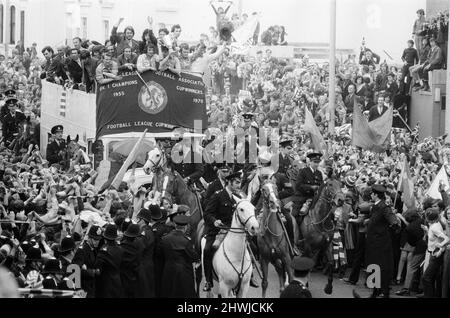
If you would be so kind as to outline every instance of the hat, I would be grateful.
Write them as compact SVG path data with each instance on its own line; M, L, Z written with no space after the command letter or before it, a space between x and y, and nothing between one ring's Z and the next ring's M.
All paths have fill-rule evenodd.
M58 286L57 285L54 279L50 276L48 276L43 280L42 285L44 289L57 289Z
M18 99L14 97L13 98L9 98L5 101L5 105L8 106L12 106L17 104L18 103Z
M140 234L140 227L139 225L135 223L131 223L128 227L124 234L122 234L126 237L134 238L139 236Z
M225 169L232 170L232 166L225 162L220 162L215 164L215 167L219 170Z
M354 187L356 182L356 177L352 176L351 177L350 175L345 177L345 184L350 187Z
M142 208L139 212L137 216L138 218L142 219L147 222L151 222L151 213L149 209Z
M283 137L279 143L280 145L281 146L283 147L292 146L292 144L294 140L292 138L286 137L284 139Z
M278 126L279 122L276 120L270 120L269 123L270 126Z
M321 161L321 157L324 156L320 153L311 153L306 156L312 161L315 162L319 162Z
M181 214L179 214L173 217L173 222L178 225L183 226L187 225L189 222L189 217L186 216Z
M292 261L291 266L294 270L299 271L307 271L311 270L314 266L315 265L313 260L310 258L306 257L302 257L296 256Z
M378 184L376 184L372 186L372 191L376 193L384 193L386 192L386 188L382 185Z
M62 266L60 261L56 259L49 259L45 264L42 273L45 274L54 274L63 273L63 271Z
M75 243L74 239L70 236L66 236L61 242L60 246L58 250L60 252L66 252L75 249Z
M10 90L6 90L4 93L4 94L7 98L11 97L15 97L16 95L16 91L12 89L8 89Z
M150 212L151 218L152 220L156 221L161 220L163 216L161 210L159 206L154 204L150 204L148 208Z
M34 246L28 248L26 252L26 260L33 261L40 261L42 258L42 254L40 249L38 245L34 245Z
M58 133L59 132L63 132L63 126L61 125L56 125L58 126L54 126L51 130L51 133L54 134Z
M93 225L90 229L88 233L88 237L92 239L99 240L102 238L102 230L99 226Z
M237 178L241 178L242 176L241 170L237 172L232 173L224 178L226 179L224 180L230 181Z
M245 113L242 115L244 119L248 119L249 120L253 119L254 115L254 114L250 112L246 112L248 113Z
M117 226L114 224L108 224L105 229L103 236L105 239L113 241L114 240L118 237L117 230Z

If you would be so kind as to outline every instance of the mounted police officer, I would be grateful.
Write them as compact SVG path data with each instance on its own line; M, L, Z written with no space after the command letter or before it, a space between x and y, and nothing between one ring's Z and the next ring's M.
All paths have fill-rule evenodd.
M48 144L46 154L46 158L50 165L54 164L58 164L62 166L66 166L66 143L63 137L63 125L56 125L51 130L54 140Z
M206 291L210 291L213 285L213 272L212 261L214 254L213 244L216 238L216 236L220 231L220 227L230 227L232 222L232 218L236 202L233 198L233 195L237 194L241 189L241 172L235 172L225 177L226 184L224 189L216 192L209 201L206 207L204 215L205 225L204 234L206 237L206 244L204 250L204 270L206 283L203 290Z
M323 177L322 173L318 170L319 164L321 160L322 154L318 153L311 153L307 156L310 160L310 166L300 170L297 178L295 187L296 191L295 195L299 198L294 203L293 210L293 214L297 219L298 224L301 224L303 217L307 214L309 205L303 206L307 201L311 201L317 193L317 191L323 183Z
M219 163L215 165L215 168L217 175L216 179L211 183L208 186L208 187L205 192L203 205L206 209L206 205L213 195L215 193L224 189L225 187L226 182L225 178L232 172L232 167L226 163Z
M277 185L280 191L280 199L283 199L293 195L294 193L292 187L288 178L286 174L288 170L292 167L291 154L293 150L293 138L284 138L279 142L280 150L278 162L278 170L275 175L277 181Z
M10 97L5 101L5 105L8 109L5 115L2 119L2 131L5 142L5 145L9 145L19 133L19 125L26 120L25 116L22 112L17 109L18 103L18 99L14 97Z
M293 258L291 265L294 270L293 274L294 278L282 293L281 292L280 298L312 298L311 294L307 287L308 285L309 275L311 270L314 266L314 262L312 259L304 257L297 257L299 256Z

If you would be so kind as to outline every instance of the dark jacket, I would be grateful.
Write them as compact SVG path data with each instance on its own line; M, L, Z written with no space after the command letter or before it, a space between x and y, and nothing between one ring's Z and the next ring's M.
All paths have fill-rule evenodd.
M369 118L368 120L369 122L374 120L382 116L388 109L387 107L383 105L383 109L381 115L378 110L378 105L374 105L369 111Z
M49 165L54 164L58 164L65 160L65 156L60 156L59 153L61 151L65 151L66 149L66 143L63 139L59 144L55 141L54 141L47 145L46 158L49 162Z
M77 61L70 59L67 63L67 69L73 82L76 83L82 83L83 75L83 69Z
M123 291L120 272L120 267L122 262L123 250L118 246L114 244L105 246L98 253L95 267L100 270L100 274L97 278L96 283L96 298L119 298L123 297Z
M124 65L127 64L132 64L134 65L134 69L136 69L136 65L138 57L138 55L134 53L132 53L130 58L128 59L126 58L124 54L120 55L117 59L118 63L118 70L122 72L130 71L127 66Z
M55 77L59 77L63 79L63 80L67 80L68 79L63 61L63 56L59 54L55 55L42 66L44 71L45 72L41 75L41 79L47 79L47 81L51 82L55 82Z
M424 232L422 228L421 229L421 225L423 225L423 220L419 217L417 217L417 218L409 223L405 230L406 234L407 241L411 246L415 247L414 252L415 255L425 254L427 247L427 245L424 239Z
M291 160L289 156L287 154L284 158L280 152L279 156L278 169L278 173L285 174L286 174L287 170L291 167Z
M10 111L8 111L3 118L2 124L2 129L3 137L7 140L13 140L14 138L14 134L18 133L19 129L18 130L18 125L22 122L26 120L26 119L25 115L21 112L20 111L16 111L14 117L13 114L12 116Z
M206 208L207 204L212 197L215 193L224 189L221 182L218 178L211 183L210 183L205 193L204 198L203 207Z
M403 53L401 59L405 62L410 66L417 64L419 60L419 58L417 50L414 48L406 48Z
M280 298L312 298L312 296L309 290L299 282L294 280L290 282L290 283L280 295Z
M155 294L155 287L154 264L154 255L156 240L155 235L150 225L145 225L142 229L142 236L139 238L142 242L143 246L142 259L139 270L141 279L140 283L139 292L141 297L146 298L153 298Z
M223 224L227 226L231 226L235 202L233 198L230 197L226 189L217 192L212 196L207 205L204 214L205 226L204 233L208 235L216 235L220 230L213 225L216 220L221 220Z
M163 252L162 245L161 241L163 236L170 232L172 230L167 225L161 222L159 222L151 226L153 233L155 237L154 262L155 292L155 297L159 298L161 297L163 281L162 282L162 277L164 266Z
M195 287L195 281L192 263L198 261L200 258L197 252L195 251L193 243L188 236L178 230L174 230L162 238L162 246L164 261L164 269L162 277L163 284L162 289L162 297L167 298L196 298Z
M116 52L116 56L120 56L123 52L125 48L125 47L129 47L129 43L128 40L126 40L124 35L118 35L117 31L118 27L113 27L112 30L110 39L113 45L117 44ZM139 42L133 39L131 41L131 45L132 51L133 53L140 54L139 49Z
M323 177L321 172L317 170L313 173L310 167L306 167L300 171L297 178L295 187L296 191L296 195L301 197L305 199L305 201L313 198L315 194L315 190L312 189L312 186L318 186L320 187L323 183Z
M126 239L122 241L120 246L123 252L122 261L120 267L120 272L121 280L125 298L135 298L140 297L139 293L140 273L139 269L141 265L143 249L143 245L141 240L135 239L132 241Z
M81 267L86 264L87 270L81 269L81 286L83 290L87 293L87 298L95 298L95 266L97 255L97 250L92 248L86 241L77 251L72 262L74 264L76 264Z
M389 281L391 280L394 267L392 242L390 232L390 227L395 224L397 224L397 220L390 207L387 206L383 200L379 202L371 208L370 217L367 227L366 252L366 265L375 264L380 266L381 272L381 288L385 288L389 285Z

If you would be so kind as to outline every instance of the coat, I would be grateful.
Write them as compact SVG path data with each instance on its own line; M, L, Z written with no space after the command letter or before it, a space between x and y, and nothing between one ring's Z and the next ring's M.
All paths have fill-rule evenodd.
M119 246L114 244L105 246L99 251L95 265L95 268L100 269L100 274L96 280L96 298L119 298L123 297L123 291L120 270L121 262L122 264L123 251Z
M368 120L369 122L374 120L382 116L388 109L387 107L383 105L383 109L381 115L378 110L378 105L374 105L369 111L369 118Z
M206 190L204 197L203 208L205 209L209 201L215 193L224 189L224 188L221 182L217 176L217 179L210 183L207 189Z
M309 290L299 282L297 281L291 281L290 283L284 290L280 295L280 298L312 298L312 296Z
M289 156L287 154L284 158L280 152L279 156L278 169L278 173L286 174L287 170L291 167L291 160Z
M178 230L174 230L162 238L162 248L164 260L164 269L162 277L163 284L162 289L162 297L167 298L196 298L194 270L192 263L198 261L200 258L197 252L195 251L193 243L188 236Z
M67 69L70 75L70 76L74 83L82 83L83 77L83 69L77 61L70 59L67 63Z
M142 241L138 239L131 241L126 239L121 242L121 247L123 254L122 261L120 267L120 275L125 298L136 298L142 296L139 295L140 279L142 279L139 274L141 273L140 268L142 260L143 251L144 247Z
M162 285L162 277L164 266L163 254L161 241L163 236L168 233L169 233L171 229L168 226L161 222L158 222L151 226L153 234L154 234L155 238L154 261L155 293L155 297L161 297Z
M86 241L77 251L72 262L74 264L76 264L81 267L86 264L87 270L81 269L81 286L83 290L87 293L87 298L95 298L95 276L94 272L97 255L97 250L91 248L89 244Z
M14 135L16 132L17 134L19 129L18 126L21 122L25 121L26 119L25 115L21 112L20 111L16 111L14 116L8 111L3 118L2 125L2 131L3 135L6 140L12 140L14 139Z
M381 288L387 288L392 277L394 268L393 251L390 230L390 226L397 223L396 217L389 206L387 206L384 201L380 201L372 207L367 227L366 250L366 255L365 259L367 265L374 264L379 265L381 270Z
M46 158L49 162L49 165L54 164L58 164L62 161L65 161L65 157L60 155L59 152L62 151L66 151L66 143L63 139L59 144L55 141L54 141L47 145Z
M314 199L315 191L310 187L314 186L318 186L320 187L323 183L323 176L321 172L317 170L313 173L310 167L307 167L299 171L295 186L297 196L302 197L305 201L308 199Z
M142 260L139 267L140 275L142 278L140 282L139 293L141 297L146 298L153 298L155 294L155 277L154 254L156 241L155 236L151 227L146 224L142 229L142 235L139 239L141 240L143 245Z
M117 44L116 55L116 56L120 56L123 52L126 47L130 47L130 45L129 41L125 39L125 35L121 36L117 34L117 27L113 27L110 39L113 45ZM139 42L133 39L131 41L131 45L132 53L140 54L139 49Z
M231 226L235 203L234 199L230 197L226 189L216 192L209 201L206 207L204 214L205 225L204 234L214 236L219 232L219 229L214 226L214 222L217 220L221 220L223 224L227 226Z

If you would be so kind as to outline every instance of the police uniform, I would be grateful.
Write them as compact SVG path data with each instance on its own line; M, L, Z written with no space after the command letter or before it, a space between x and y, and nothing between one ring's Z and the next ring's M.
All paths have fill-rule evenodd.
M169 233L162 237L161 243L164 261L164 268L162 278L164 283L162 287L162 297L167 298L196 298L194 270L192 264L194 262L199 261L200 257L194 248L193 242L182 230L174 229ZM173 222L179 226L187 226L189 222L188 216L178 214L173 218Z
M140 293L141 297L146 298L153 298L155 294L155 275L154 258L156 239L152 227L148 224L151 220L151 214L150 210L146 209L141 209L141 210L136 217L143 219L146 223L141 229L141 236L139 239L141 240L144 247L142 260L140 268L140 271L143 278L140 284Z
M66 152L66 142L63 140L54 140L54 141L47 145L46 158L49 163L49 165L55 164L59 164L63 166L65 165L64 163L66 160L65 155L61 155L60 153L61 151ZM63 126L59 125L54 127L53 127L51 131L52 134L56 134L58 132L62 132L63 130Z
M96 278L96 298L119 298L123 297L123 291L120 273L120 266L122 262L123 252L121 248L117 245L115 241L117 238L117 226L114 224L108 224L103 234L103 238L107 240L106 244L102 247L98 253L95 265L94 267L99 270L99 274Z
M216 236L219 232L221 230L214 225L215 220L221 220L224 225L229 227L231 226L234 209L236 203L232 196L231 197L226 188L215 193L209 201L204 212L204 219L205 223L204 234L206 237L206 244L204 250L204 263L205 277L207 282L212 283L212 260L214 253L212 246ZM230 181L241 176L241 173L237 172L226 177L226 181Z
M84 242L83 244L77 251L72 262L73 264L77 264L81 268L85 265L87 269L81 269L81 287L87 294L87 298L95 298L95 285L96 271L95 264L97 256L98 250L87 242ZM89 229L88 237L100 241L102 238L102 231L100 227L94 225Z
M10 106L17 105L18 100L15 98L10 98L5 101L5 106L7 109L4 116L2 120L2 131L5 141L10 142L14 140L15 136L13 136L19 132L19 124L26 120L25 116L21 111L16 110L12 113L9 109Z
M290 281L290 283L280 295L280 298L312 298L311 294L307 287L301 282L297 280ZM314 261L312 259L304 257L300 257L296 256L298 257L294 257L291 263L291 266L294 270L294 278L296 275L296 271L303 272L308 272L312 269L314 265Z
M204 195L203 206L205 210L206 207L208 202L216 192L223 190L225 185L225 182L220 180L217 174L216 173L216 178L213 182L209 184ZM224 163L221 163L216 165L216 170L227 168L231 170L233 169L228 165Z
M176 146L180 148L178 154L182 158L182 162L175 162L172 157L172 168L180 174L183 179L188 178L191 183L197 183L202 176L204 172L204 168L202 164L202 153L195 155L192 146L190 146L189 152L185 153L183 148L180 143ZM196 160L200 160L200 162L195 162Z
M317 190L312 189L314 185L320 187L323 183L323 177L322 173L318 170L312 171L311 167L306 167L299 172L296 182L296 188L295 186L296 191L295 195L300 198L297 202L298 209L309 199L313 199L315 195ZM311 160L320 161L321 154L315 153L307 155Z

